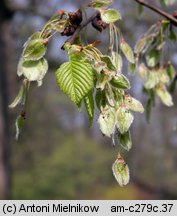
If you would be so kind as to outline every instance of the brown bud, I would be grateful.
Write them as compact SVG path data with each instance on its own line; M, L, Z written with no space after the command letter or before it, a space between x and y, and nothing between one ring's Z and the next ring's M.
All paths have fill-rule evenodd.
M173 17L177 19L177 11L174 11L172 15Z
M26 112L24 111L22 111L20 115L21 115L21 116L25 121L26 117Z
M76 12L70 13L69 14L69 19L71 23L71 24L80 25L80 24L82 21L82 12L79 8Z
M63 36L72 36L76 30L77 29L77 25L73 25L71 26L67 26L61 34Z
M104 22L102 20L100 15L97 15L93 20L92 22L92 26L100 32L101 32L107 28L107 27L109 25Z

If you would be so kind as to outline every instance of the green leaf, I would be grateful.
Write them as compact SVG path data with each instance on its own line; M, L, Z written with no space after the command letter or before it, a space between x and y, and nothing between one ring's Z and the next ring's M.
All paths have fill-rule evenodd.
M146 89L144 86L143 91L143 93L147 94L149 97L152 103L152 106L155 106L155 97L156 95L154 87L153 89Z
M25 100L25 87L26 86L22 85L18 93L18 94L14 100L9 106L9 108L14 108L18 105L20 104L24 104Z
M161 83L165 84L169 84L170 80L170 79L167 73L167 69L166 68L162 68L160 67L158 71L159 79Z
M172 41L176 42L177 41L177 37L175 32L172 30L171 30L169 34L169 39Z
M135 48L135 52L136 54L140 54L146 45L147 42L145 37L141 38L136 44Z
M164 47L166 42L164 41L160 41L157 47L156 48L157 51L162 51L163 47Z
M162 37L165 37L165 35L164 35L165 32L168 28L170 26L170 21L166 19L165 19L161 21L161 27L162 29L161 30L162 30L162 34L159 35L160 38L159 38L161 40ZM162 35L163 34L163 35Z
M38 39L34 39L28 42L28 43L25 47L23 52L22 57L23 58L26 60L31 61L35 61L40 59L45 55L46 51L46 47L44 43L44 39L40 38Z
M96 87L97 89L104 90L106 85L110 80L110 76L106 75L101 75L98 79Z
M161 100L166 106L170 107L174 105L173 102L172 97L168 91L167 90L165 86L166 85L160 85L156 88L156 92L158 96L159 96Z
M115 111L112 107L107 106L103 108L98 120L98 123L100 127L101 132L108 137L112 137L110 136L114 133L116 124Z
M16 130L16 140L18 140L20 132L23 127L24 123L24 118L20 115L19 115L16 120L15 124Z
M114 107L115 107L116 102L115 99L115 95L112 90L111 87L108 91L107 89L105 93L106 97L106 101L109 106Z
M148 79L145 83L144 85L146 89L151 89L155 87L160 81L159 79L158 72L156 72L156 71L152 69L152 70L149 71L149 74Z
M140 16L143 12L144 10L144 9L143 5L139 4L138 5L138 12Z
M92 0L89 4L90 7L97 8L97 9L106 7L110 6L113 2L113 0Z
M130 63L128 69L128 74L130 75L134 75L135 74L136 64L134 64Z
M94 86L93 75L93 70L91 64L84 61L84 59L79 57L80 56L73 56L75 57L70 57L70 61L63 64L60 67L56 72L56 77L57 83L58 85L65 94L72 100L74 104L78 104L88 93L93 87Z
M144 63L141 63L138 68L138 72L137 70L139 76L143 82L146 82L148 79L148 69L145 65Z
M75 44L71 45L70 43L66 42L65 46L65 50L68 50L68 54L71 55L72 54L76 54L81 52L82 48L81 46Z
M171 83L170 82L169 91L171 94L175 92L176 88L177 79L173 79Z
M119 107L117 111L117 126L121 134L125 134L129 129L131 125L133 122L134 118L132 114L127 108L123 107Z
M48 28L50 29L48 30L52 30L51 31L53 30L56 31L60 33L62 33L66 27L67 23L67 20L61 20L55 23L51 23Z
M111 85L117 88L122 89L126 89L124 90L129 89L130 89L130 84L127 78L122 74L117 74L110 82Z
M99 74L102 72L103 72L103 71L107 66L105 62L101 61L97 61L93 64L95 65L93 66L96 72Z
M123 53L128 61L133 64L135 63L134 54L131 48L126 41L122 38L120 41L120 48Z
M112 61L115 67L116 67L116 71L119 73L123 72L122 71L123 64L121 55L120 55L116 52L112 52Z
M175 76L176 72L175 69L171 63L169 63L167 67L167 73L171 81Z
M113 71L116 71L116 67L114 66L112 61L110 57L105 55L106 56L101 56L101 60L105 63L106 63L106 64L108 68L109 69Z
M120 186L122 187L128 184L130 179L129 170L128 166L125 162L123 158L119 155L118 157L112 166L112 170L115 177Z
M94 103L93 94L93 90L92 90L84 97L84 101L86 109L90 123L90 125L92 125L94 116Z
M129 95L126 95L125 98L125 105L128 109L132 111L137 112L143 113L144 111L143 105L141 104L142 103Z
M47 72L48 68L48 64L47 62L44 58L37 61L23 61L25 60L21 59L18 66L18 70L17 74L20 76L23 75L30 81L37 81L39 86L42 84L42 81L44 77Z
M82 99L78 104L76 104L77 107L79 112L83 111L82 110L82 101L83 103Z
M160 3L163 5L167 5L168 6L174 4L176 0L160 0Z
M48 23L52 23L51 22L60 20L61 16L59 12L56 13L52 15L52 16L48 21Z
M121 15L117 10L113 9L107 9L109 10L105 10L101 11L101 17L102 21L109 24L112 23L116 22L116 21L121 19L122 18Z
M148 45L149 47L150 43L151 41L152 43L152 36L151 35L149 36L150 35L142 37L137 43L136 43L134 51L135 51L135 53L139 55L139 54L143 52L143 51L147 46Z
M23 47L24 47L24 50L26 48L31 41L36 39L40 39L41 31L40 33L39 31L31 35L25 43Z
M148 66L153 68L154 67L159 63L160 57L160 52L156 50L152 49L154 50L149 51L149 52L146 56L146 61Z
M121 145L125 150L129 151L132 147L132 143L130 131L128 131L124 134L119 134L119 141Z
M140 39L136 44L134 50L136 54L136 55L138 58L140 54L144 54L152 44L154 42L156 35L155 33L150 33L152 34L147 34ZM156 25L153 25L148 31L149 33L149 31L152 32L149 30L153 30Z
M105 91L101 91L99 88L96 93L95 99L96 105L99 110L101 110L101 106L104 107L106 106L106 100Z

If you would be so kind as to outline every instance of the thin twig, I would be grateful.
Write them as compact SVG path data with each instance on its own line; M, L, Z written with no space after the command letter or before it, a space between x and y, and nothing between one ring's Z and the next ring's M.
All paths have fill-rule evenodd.
M83 23L80 25L78 27L74 33L66 42L68 42L72 44L75 40L79 34L81 30L94 20L94 18L100 13L98 12L95 13Z
M168 13L154 6L153 6L142 0L132 0L134 1L138 2L137 3L142 5L150 9L158 14L159 14L167 19L175 26L177 26L177 19L175 17Z

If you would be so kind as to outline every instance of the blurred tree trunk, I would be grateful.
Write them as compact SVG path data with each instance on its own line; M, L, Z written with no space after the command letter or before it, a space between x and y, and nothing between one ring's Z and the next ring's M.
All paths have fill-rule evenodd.
M6 58L6 45L5 41L6 33L6 26L8 22L8 20L12 18L12 13L8 10L5 4L5 1L1 1L0 14L0 67L0 199L10 199L10 153L9 128L8 106L8 89L7 85L8 81L8 71L7 66L8 62Z

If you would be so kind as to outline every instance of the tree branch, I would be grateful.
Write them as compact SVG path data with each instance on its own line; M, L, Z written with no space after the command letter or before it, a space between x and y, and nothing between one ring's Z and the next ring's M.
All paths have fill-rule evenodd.
M172 15L156 7L149 4L143 0L132 0L150 9L158 14L159 14L169 20L173 25L177 27L177 19ZM75 32L65 43L68 42L72 44L75 40L78 35L79 35L80 31L90 23L92 22L95 17L100 13L98 12L95 13L88 19L83 23L80 25L78 27ZM63 49L63 46L62 47Z
M175 26L177 26L177 19L172 15L156 7L149 4L143 0L133 0L136 2L139 4L140 4L150 9L158 14L159 14L167 19Z
M89 23L91 23L94 19L99 13L100 12L95 12L93 15L80 25L78 27L75 32L65 43L68 42L72 44L75 40L82 29L86 27Z

